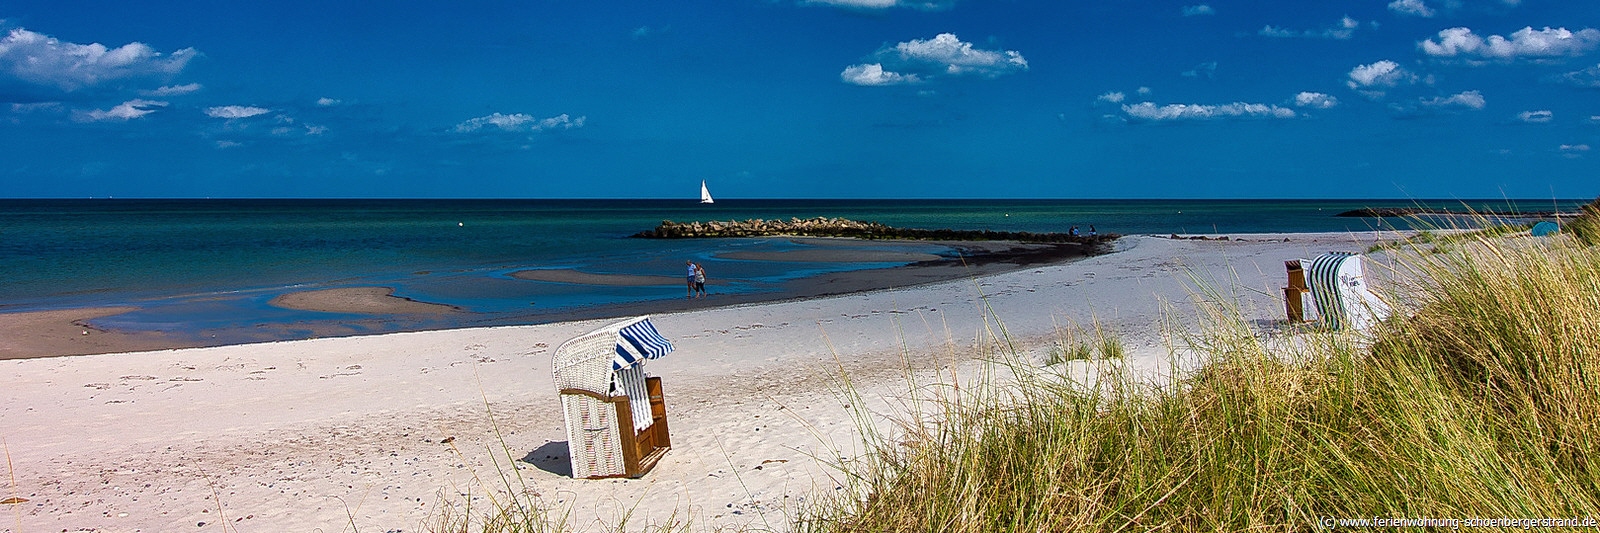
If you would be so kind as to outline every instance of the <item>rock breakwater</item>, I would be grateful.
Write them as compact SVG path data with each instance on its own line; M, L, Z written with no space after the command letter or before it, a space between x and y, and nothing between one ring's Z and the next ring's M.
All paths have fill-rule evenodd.
M680 223L667 220L655 228L631 235L636 238L672 239L683 238L718 238L775 236L838 237L864 239L891 239L947 241L1013 241L1031 243L1077 244L1094 246L1111 242L1121 236L1116 234L1076 235L1061 233L1009 232L1004 231L898 228L875 222L864 222L840 218L817 217L809 219L792 218L788 221L751 219L743 221L721 221Z

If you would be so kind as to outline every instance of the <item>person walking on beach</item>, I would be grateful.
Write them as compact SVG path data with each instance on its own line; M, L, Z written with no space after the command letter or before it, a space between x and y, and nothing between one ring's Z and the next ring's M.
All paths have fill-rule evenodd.
M688 298L692 300L695 296L697 279L699 278L699 267L691 260L686 260L687 270L687 280Z
M695 273L694 278L694 285L699 297L704 297L707 295L705 287L706 277L705 271L702 265L693 264Z

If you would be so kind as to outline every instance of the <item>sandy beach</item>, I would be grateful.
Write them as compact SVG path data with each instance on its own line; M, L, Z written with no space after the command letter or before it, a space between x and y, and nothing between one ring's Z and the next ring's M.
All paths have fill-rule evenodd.
M907 374L920 382L971 375L973 344L1003 329L1023 358L1041 358L1062 327L1096 320L1120 337L1130 352L1122 364L1152 376L1165 372L1174 356L1160 326L1166 313L1186 324L1194 279L1233 288L1252 319L1265 330L1282 321L1283 261L1331 251L1361 251L1388 234L1235 234L1225 241L1141 236L1122 238L1115 253L1064 263L1011 264L1009 271L893 289L828 288L849 294L763 303L729 301L716 308L652 310L657 328L677 345L677 352L646 367L663 378L674 447L650 475L638 480L574 480L568 474L564 427L550 373L550 354L562 341L610 322L591 320L524 326L461 329L170 350L0 361L0 434L12 471L2 481L0 531L419 531L447 505L482 504L511 490L533 492L578 531L685 520L697 529L726 526L786 530L795 510L842 485L828 462L858 458L854 415L885 424L906 406ZM846 374L866 401L849 403L830 387ZM40 324L72 323L68 316L39 316Z

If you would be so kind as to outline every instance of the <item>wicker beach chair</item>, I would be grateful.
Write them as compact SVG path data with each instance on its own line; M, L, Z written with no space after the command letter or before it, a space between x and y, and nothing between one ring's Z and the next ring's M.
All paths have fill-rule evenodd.
M1389 316L1391 308L1373 292L1365 278L1363 258L1361 254L1334 252L1320 255L1311 261L1307 274L1307 279L1322 325L1335 330L1348 329L1358 331L1364 331Z
M1535 237L1547 237L1555 234L1560 233L1561 229L1559 223L1548 221L1541 221L1530 227L1530 234Z
M660 378L646 376L643 361L667 355L674 347L656 329L647 316L615 323L569 340L558 347L553 357L553 374L565 417L573 477L578 478L641 477L652 468L670 447L670 443Z

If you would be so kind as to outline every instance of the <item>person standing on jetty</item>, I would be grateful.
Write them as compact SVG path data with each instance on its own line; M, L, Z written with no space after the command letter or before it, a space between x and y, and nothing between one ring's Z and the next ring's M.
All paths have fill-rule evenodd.
M686 260L687 270L687 280L688 298L691 299L695 298L697 279L699 278L699 267L691 260Z
M694 276L694 285L699 297L703 297L707 296L705 287L706 277L705 271L702 265L697 264L693 264L695 273Z

